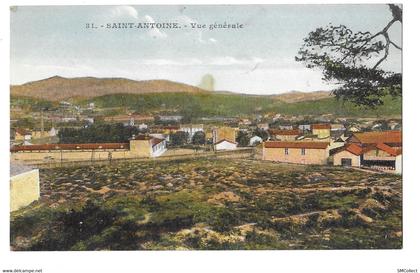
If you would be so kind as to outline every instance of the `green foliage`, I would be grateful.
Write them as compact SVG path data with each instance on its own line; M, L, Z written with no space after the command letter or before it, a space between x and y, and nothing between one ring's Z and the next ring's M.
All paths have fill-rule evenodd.
M387 59L390 52L390 47L401 51L401 47L392 41L388 32L391 26L397 22L402 23L402 10L398 5L390 4L389 7L392 14L392 19L385 25L383 29L374 34L367 31L361 31L355 32L343 25L337 26L330 25L311 31L305 39L302 46L299 50L296 61L304 62L308 68L319 68L323 73L323 80L336 84L338 83L338 87L333 91L337 98L341 98L359 105L374 108L383 104L383 99L386 95L397 96L402 96L402 74L391 71L385 71L380 69L380 65Z
M240 131L239 131L236 138L236 142L240 145L238 146L245 147L249 145L249 142L250 138L246 132Z
M14 123L14 127L19 128L29 128L31 129L35 127L35 123L33 119L31 118L24 118L17 120L15 124Z
M139 95L131 94L123 94L109 95L98 97L93 100L99 107L107 108L112 107L120 107L123 105L128 108L143 113L149 113L155 111L166 111L171 110L175 111L186 118L185 122L198 117L221 116L235 116L243 114L251 114L255 112L256 106L261 106L265 108L271 108L277 105L282 105L282 102L273 100L267 96L257 96L241 95L219 94L214 92L212 93L199 94L183 93L165 93L143 94Z
M136 127L126 126L122 124L118 123L119 124L94 124L88 127L79 129L71 128L64 128L59 131L59 135L60 143L95 143L118 142L127 142L133 135L137 135L139 131Z
M320 115L328 113L332 114L338 117L367 117L390 116L399 116L402 112L402 101L401 97L393 97L387 96L383 98L384 104L373 109L361 106L357 106L350 102L337 101L336 99L332 98L321 99L316 101L308 101L300 102L284 105L279 112L290 115L294 115L298 113L301 115Z
M192 144L197 145L204 145L206 141L206 137L204 132L203 131L199 131L195 133L192 138Z
M187 143L188 139L188 133L182 131L178 131L176 132L171 134L170 137L170 141L172 145L177 146L185 145Z
M268 138L268 134L265 130L257 128L253 133L253 135L261 137L264 140L262 141L266 141Z
M146 94L140 95L126 94L110 95L98 97L93 100L102 107L120 107L123 105L133 110L140 112L149 114L154 111L164 111L171 109L180 114L185 113L183 109L187 108L191 111L193 120L201 117L224 116L228 117L232 116L251 115L256 113L256 106L262 107L260 113L278 113L290 115L317 115L332 114L339 117L365 117L390 116L401 115L402 103L401 97L395 97L387 96L383 98L384 104L373 109L358 106L350 102L346 102L340 101L333 98L329 98L312 101L307 101L292 103L285 103L279 100L274 100L268 96L254 96L234 94L221 94L213 93L204 95L200 94L176 93L177 94L168 93L166 94ZM189 106L191 103L195 107ZM164 109L160 105L165 105Z
M58 107L58 103L42 99L27 97L15 96L11 96L11 106L17 106L34 112L35 111L39 112L40 111L52 110Z

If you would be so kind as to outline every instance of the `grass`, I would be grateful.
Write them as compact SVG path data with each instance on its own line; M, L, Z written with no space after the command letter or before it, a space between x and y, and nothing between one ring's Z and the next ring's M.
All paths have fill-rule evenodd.
M325 166L312 166L290 165L241 159L233 160L211 160L201 159L166 162L119 163L115 165L46 169L40 171L42 198L31 206L13 213L11 224L11 245L14 250L115 250L212 249L342 249L401 248L401 176L376 174Z

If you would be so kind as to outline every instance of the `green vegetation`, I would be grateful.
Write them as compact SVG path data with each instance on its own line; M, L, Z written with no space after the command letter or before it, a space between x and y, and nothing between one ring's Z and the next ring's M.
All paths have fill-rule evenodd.
M97 106L106 108L123 106L142 112L174 110L184 115L211 116L233 116L254 113L257 106L264 105L268 106L277 103L268 97L260 96L229 95L225 94L209 93L198 94L181 93L155 93L151 94L133 95L135 94L119 94L102 96L92 99Z
M119 142L127 142L133 135L137 135L140 131L135 127L125 126L121 123L113 124L93 124L88 127L79 129L71 128L64 128L60 130L58 135L61 143L96 143Z
M178 131L174 133L172 133L171 132L170 137L171 143L175 146L181 146L186 144L188 140L188 133L187 133L183 131Z
M43 109L51 109L57 107L58 107L58 102L53 102L43 99L34 98L30 97L12 96L11 95L11 100L10 104L12 108L15 107L19 107L32 111L40 111Z
M402 236L401 176L367 173L359 171L325 166L300 166L240 159L212 160L201 159L164 162L129 162L99 166L44 169L40 171L42 199L30 206L12 214L11 225L11 245L14 250L56 250L207 249L349 249L402 248Z
M293 115L312 115L333 114L337 116L363 117L370 116L392 116L401 114L401 97L393 98L387 96L384 100L384 105L374 109L356 106L351 103L343 103L333 98L329 98L312 101L308 101L292 103L286 103L268 96L256 96L232 94L219 94L215 93L205 94L169 93L163 94L146 94L142 95L124 94L102 96L94 99L95 103L99 106L104 108L117 107L123 105L129 108L140 112L149 113L152 111L165 111L169 109L184 115L191 117L226 116L234 116L249 115L258 112L265 113L272 112Z
M101 113L106 115L123 113L122 109L130 109L137 112L146 114L155 113L177 113L184 116L184 122L189 122L198 117L227 116L246 116L258 113L279 113L291 115L315 115L332 114L336 116L355 117L401 116L402 102L401 97L384 97L384 105L373 109L357 106L349 102L344 103L333 98L319 99L319 100L290 103L283 102L274 97L270 96L243 95L237 94L222 94L215 92L213 93L194 94L186 93L157 93L137 95L135 94L123 94L107 95L88 100L78 100L73 102L77 104L85 105L89 102L94 102L98 109L106 109ZM33 111L48 102L29 98L15 97L11 97L11 105L18 105L28 110Z
M302 115L312 115L333 114L338 117L342 116L349 117L370 117L393 116L400 116L402 112L402 97L394 97L388 96L383 98L385 104L374 109L361 106L357 106L354 104L349 102L343 103L342 101L338 101L334 98L329 98L312 101L307 101L288 104L282 107L279 112L285 114L294 115L299 113Z

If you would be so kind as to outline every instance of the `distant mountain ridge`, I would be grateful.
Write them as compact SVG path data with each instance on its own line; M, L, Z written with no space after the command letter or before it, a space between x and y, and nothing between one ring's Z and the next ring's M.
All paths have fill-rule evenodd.
M10 90L12 96L21 96L54 101L64 100L72 98L92 98L114 94L137 94L160 93L187 93L196 94L213 92L225 94L238 95L247 95L226 91L208 91L191 85L165 80L147 80L139 81L122 78L101 78L89 77L67 78L56 76L41 80L29 82L21 85L11 85ZM306 92L294 91L277 95L248 95L251 96L263 96L290 103L311 100L316 100L331 97L330 92L326 91Z
M66 78L57 76L46 79L30 82L20 85L11 86L11 96L23 96L54 101L63 100L71 98L91 98L105 95L116 94L134 94L157 93L162 93L166 92L175 93L179 92L186 93L194 93L209 92L197 87L181 83L174 82L166 80L152 80L138 81L122 78L98 78L92 77Z

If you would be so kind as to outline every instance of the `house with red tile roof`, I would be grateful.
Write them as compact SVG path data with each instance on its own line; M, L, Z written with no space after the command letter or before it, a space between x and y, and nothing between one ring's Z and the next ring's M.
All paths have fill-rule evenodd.
M15 135L14 137L15 141L27 141L31 140L32 136L32 132L28 130L20 128L16 128L15 131Z
M355 143L359 144L363 146L367 146L372 144L383 143L389 145L387 146L396 147L401 147L402 145L402 135L401 131L397 131L393 130L395 131L376 131L372 132L354 133L347 140L348 143Z
M286 141L292 141L296 140L297 137L301 135L302 132L298 129L285 130L279 129L269 129L268 132L269 136L271 140Z
M330 137L331 131L331 124L312 124L311 126L312 134L317 136L317 138L321 139L325 139Z
M402 147L401 131L386 131L382 132L375 132L355 133L349 138L347 140L344 146L330 151L333 158L334 165L361 167L366 167L383 170L395 170L396 173L401 173Z
M333 164L335 165L348 166L360 167L361 165L361 156L363 153L363 148L356 144L352 143L350 144L346 144L343 146L337 149L332 150L331 152L333 155Z

